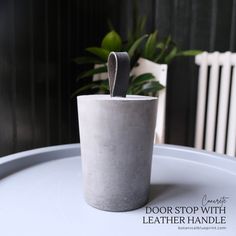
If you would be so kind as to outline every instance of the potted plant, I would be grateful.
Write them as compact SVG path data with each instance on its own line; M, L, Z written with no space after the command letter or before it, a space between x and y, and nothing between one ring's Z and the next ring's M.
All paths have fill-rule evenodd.
M154 64L164 64L168 65L174 58L182 56L194 56L202 52L198 50L189 50L185 51L181 50L171 38L171 36L161 39L158 38L158 31L155 31L149 34L144 34L143 30L145 23L145 18L141 18L138 22L135 28L141 29L135 34L135 30L128 34L133 36L128 36L128 40L122 40L121 36L113 29L104 36L99 47L95 46L86 48L87 56L79 57L74 59L75 63L80 64L92 64L92 69L85 71L78 76L77 80L81 80L86 78L93 77L93 80L88 80L86 84L75 91L73 95L78 95L87 90L92 89L94 93L108 93L107 68L106 64L108 56L111 51L127 51L131 60L130 66L131 68L130 81L128 93L131 94L152 95L156 96L159 90L163 89L166 85L160 83L153 72Z
M79 57L74 60L77 64L92 64L92 69L85 71L78 76L77 80L81 80L93 77L93 80L87 80L84 86L81 87L74 92L73 96L79 95L85 93L89 90L92 93L109 93L107 70L107 64L106 64L108 56L111 51L125 51L129 54L130 60L130 73L128 94L143 95L159 96L158 108L157 129L161 130L161 134L156 137L156 143L164 143L164 132L163 128L165 125L165 103L166 95L165 91L166 83L166 75L169 62L170 64L176 57L187 56L194 56L202 52L198 50L181 50L172 39L170 35L164 39L159 38L157 30L149 34L145 34L145 30L146 17L135 17L133 28L129 32L127 41L123 39L112 26L110 31L105 35L101 42L100 46L96 47L90 47L86 48L87 56Z
M100 47L90 47L85 50L91 55L83 57L79 57L74 60L77 64L92 64L93 68L80 74L77 79L80 80L86 78L93 77L93 80L88 80L86 84L82 87L75 91L74 95L78 95L86 90L91 89L96 93L108 93L109 89L108 87L107 66L106 62L108 56L111 51L125 51L129 54L130 60L130 64L131 70L129 87L128 94L150 94L151 92L155 92L163 88L159 82L155 81L155 77L150 73L143 73L137 76L133 75L132 68L136 67L139 56L137 55L139 54L138 50L141 46L141 45L148 36L147 34L143 35L135 40L132 44L128 42L129 43L122 43L122 40L119 34L115 31L111 30L102 40Z

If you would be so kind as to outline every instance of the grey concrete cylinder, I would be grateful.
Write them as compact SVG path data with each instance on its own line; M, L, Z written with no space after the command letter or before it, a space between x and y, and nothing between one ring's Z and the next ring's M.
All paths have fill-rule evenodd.
M99 209L109 211L127 211L141 207L147 203L149 192L151 167L154 133L156 118L157 102L157 98L142 96L127 96L126 98L116 97L111 97L108 95L89 95L77 97L82 161L83 185L85 198L88 204Z

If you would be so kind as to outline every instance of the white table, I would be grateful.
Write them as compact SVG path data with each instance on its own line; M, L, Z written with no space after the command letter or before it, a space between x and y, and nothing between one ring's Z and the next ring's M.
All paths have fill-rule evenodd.
M80 158L80 149L78 144L73 144L39 149L15 154L0 159L0 236L86 236L101 235L105 236L146 235L175 236L182 235L219 235L236 236L236 159L183 147L166 145L158 146L154 148L150 201L146 207L133 211L121 213L104 212L88 206L84 201L82 191L81 167ZM218 214L213 213L203 214L201 209L204 205L210 210L218 209ZM151 208L155 213L146 214L146 210ZM209 224L209 220L217 220L218 223ZM205 219L208 223L200 224Z

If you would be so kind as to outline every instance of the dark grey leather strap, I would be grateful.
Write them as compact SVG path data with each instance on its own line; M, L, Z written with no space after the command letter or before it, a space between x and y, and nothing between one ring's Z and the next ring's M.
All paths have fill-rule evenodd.
M112 97L126 97L127 89L128 91L129 80L130 66L130 62L128 53L124 52L112 52L109 54L108 61L108 71L109 83L110 93Z

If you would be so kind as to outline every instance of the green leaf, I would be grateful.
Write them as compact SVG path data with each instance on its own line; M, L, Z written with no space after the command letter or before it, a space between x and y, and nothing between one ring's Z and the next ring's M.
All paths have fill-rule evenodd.
M105 66L107 65L96 68L92 69L81 74L79 76L77 79L77 80L79 79L93 76L93 75L105 72L107 72L107 66Z
M135 32L135 37L138 38L142 35L144 34L145 27L147 18L146 16L140 16L139 18L138 16Z
M121 49L122 41L120 35L115 31L113 30L111 31L107 34L105 36L102 41L101 46L104 49L110 51L108 52L113 51L120 51Z
M148 37L147 33L146 35L144 35L137 39L132 45L128 51L128 53L130 57L131 58L132 58L135 52L140 45L144 39Z
M203 52L200 50L187 50L185 51L181 51L176 55L179 56L195 56Z
M88 57L84 56L86 57L79 57L72 60L77 64L99 64L104 63L103 61L98 59L94 57Z
M165 45L165 43L163 42L159 42L158 44L157 42L156 48L159 49L163 49Z
M109 51L103 48L95 47L88 47L90 48L86 48L86 52L87 51L97 56L103 60L105 62L107 62L108 54L109 56Z
M168 64L170 63L173 58L174 60L174 57L176 57L178 49L177 47L173 47L169 54L165 57L164 61L167 65Z
M143 74L134 78L133 79L128 89L128 94L145 95L151 95L156 96L157 92L163 88L165 87L158 82L160 81L156 81L154 75L150 73L145 73L147 74Z
M150 92L156 92L164 88L165 87L161 84L160 83L159 81L154 81L144 84L142 88L143 88L143 91Z
M100 86L100 90L105 92L109 92L109 83L108 79L106 80L102 80Z
M131 94L138 95L140 94L140 91L142 91L142 86L137 86L133 87L135 86L130 86L127 92L127 94Z
M155 78L155 76L153 74L149 73L146 73L142 74L134 78L132 82L132 86L139 85L151 80L154 80Z
M152 82L145 83L142 87L140 91L138 91L139 95L141 92L141 94L145 94L147 95L151 93L155 95L158 91L164 88L164 86L159 83L161 82L157 81L150 81Z
M150 34L148 38L144 48L143 57L148 59L152 60L155 53L157 41L157 31L153 32L155 33Z
M169 35L164 42L164 44L163 48L162 48L160 53L156 58L154 61L157 62L162 62L162 58L167 51L170 43L171 42L171 38Z

